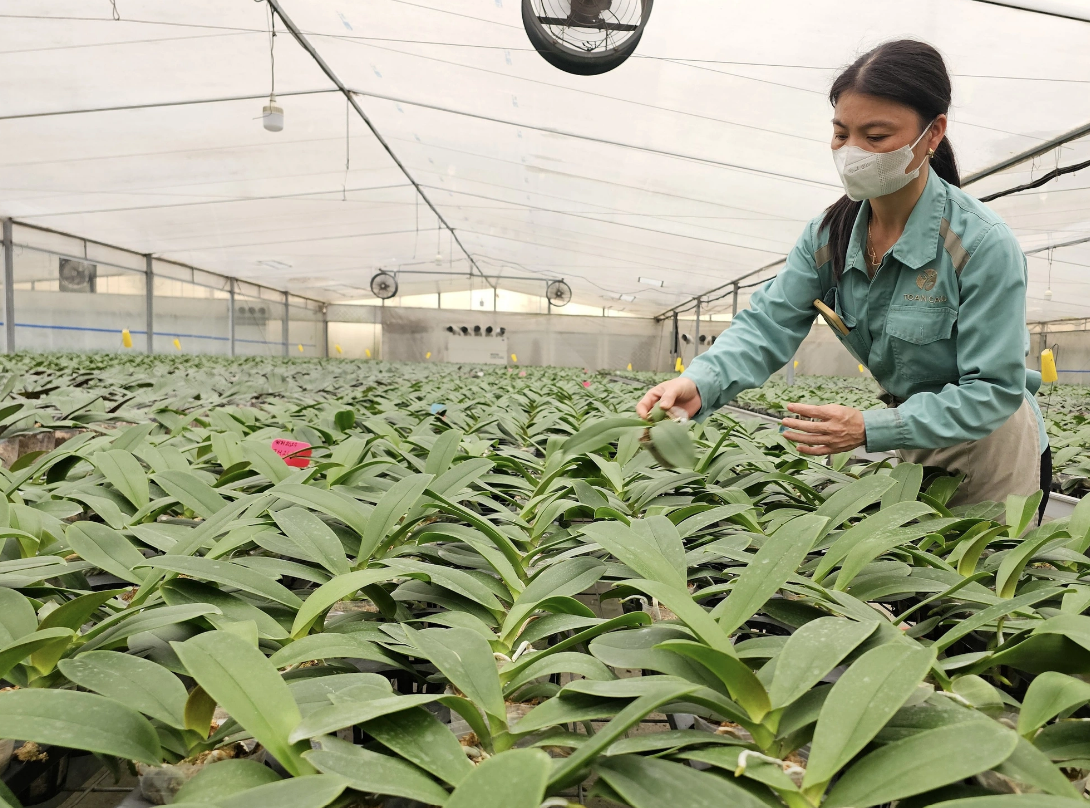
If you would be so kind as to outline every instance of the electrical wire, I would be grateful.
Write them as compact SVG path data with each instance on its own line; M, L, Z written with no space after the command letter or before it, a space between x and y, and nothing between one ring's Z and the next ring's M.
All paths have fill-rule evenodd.
M656 105L634 99L594 92L586 89L535 79L524 76L445 59L377 45L338 34L334 37L347 40L352 44L365 46L374 49L457 67L509 79L513 79L522 83L543 86L566 92L628 104L654 110L767 133L804 141L826 143L826 140L724 119L689 111Z
M276 35L275 20L275 16L272 11L271 7L267 7L268 16L270 21L269 36L270 67L271 75L271 87L270 98L275 96L275 61L274 48Z

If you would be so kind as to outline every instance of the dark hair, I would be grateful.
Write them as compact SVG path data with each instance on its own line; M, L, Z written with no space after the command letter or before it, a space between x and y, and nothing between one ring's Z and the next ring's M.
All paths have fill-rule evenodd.
M941 54L933 46L916 40L904 39L885 43L860 56L836 78L830 89L829 99L834 108L842 93L854 92L890 100L912 108L920 116L922 125L947 112L951 102L951 81ZM822 222L822 228L828 227L830 232L829 244L835 277L839 278L845 266L846 253L855 221L862 203L852 201L845 195L827 209ZM943 138L931 160L931 169L951 185L960 187L961 181L954 152L948 138Z

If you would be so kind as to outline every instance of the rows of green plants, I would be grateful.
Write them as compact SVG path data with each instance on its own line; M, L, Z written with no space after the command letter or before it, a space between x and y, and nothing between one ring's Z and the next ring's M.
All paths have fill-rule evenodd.
M852 465L846 455L820 461L801 455L777 433L718 414L703 423L643 423L632 414L641 389L572 371L313 361L55 357L18 357L5 363L4 406L33 407L33 428L82 428L50 452L25 455L0 476L0 678L0 737L93 751L114 768L135 764L168 801L225 808L317 808L350 805L528 808L619 805L634 808L943 806L947 808L1050 808L1081 804L1090 767L1090 584L1090 505L1080 503L1071 518L1033 527L1037 496L965 508L946 507L960 481L913 465ZM296 468L270 448L277 438L311 445Z

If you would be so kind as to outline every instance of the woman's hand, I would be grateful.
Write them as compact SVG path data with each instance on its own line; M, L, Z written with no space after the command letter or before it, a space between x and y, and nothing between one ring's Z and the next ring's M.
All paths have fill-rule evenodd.
M695 382L686 377L679 377L657 385L649 390L637 405L636 410L639 417L646 419L651 409L657 402L665 411L674 406L681 406L687 413L691 419L700 411L702 404Z
M784 437L797 443L800 453L811 455L828 455L848 451L865 444L866 437L863 413L856 409L836 404L819 406L796 403L787 404L788 411L804 417L818 420L807 421L791 418L784 418L782 424L792 431L783 432Z

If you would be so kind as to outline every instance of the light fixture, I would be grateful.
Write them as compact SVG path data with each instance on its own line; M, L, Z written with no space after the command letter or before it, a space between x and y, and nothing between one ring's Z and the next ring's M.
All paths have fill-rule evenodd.
M441 252L437 251L434 261L436 266L442 266L442 257Z
M1045 300L1051 300L1053 296L1053 291L1049 288L1045 290L1044 295Z
M701 334L699 338L700 345L701 344L705 344L707 340L707 335L703 334Z
M485 335L488 336L492 336L494 330L492 325L485 328Z
M626 302L634 302L636 299L635 295L627 294L619 294L619 299Z
M468 336L469 332L469 331L468 327L464 326L460 326L460 330L463 336Z
M501 326L498 332L498 336L502 337L504 336L506 332L506 328Z
M658 287L660 288L664 286L664 282L661 280L645 277L638 277L639 282L651 286Z
M478 325L474 325L473 330L474 336L481 336L482 328Z
M683 334L682 333L681 338L684 343L688 344L692 341L691 340L688 334Z
M446 327L446 331L452 334L456 334L454 326L449 325Z
M279 132L283 130L284 122L284 111L276 102L276 98L274 94L270 94L269 103L263 107L263 125L265 129L271 132Z
M263 107L262 119L264 128L268 131L275 132L282 132L284 121L284 110L276 103L275 88L275 42L277 34L275 25L276 19L275 15L270 9L269 13L270 31L269 45L270 63L270 75L271 81L269 103Z

